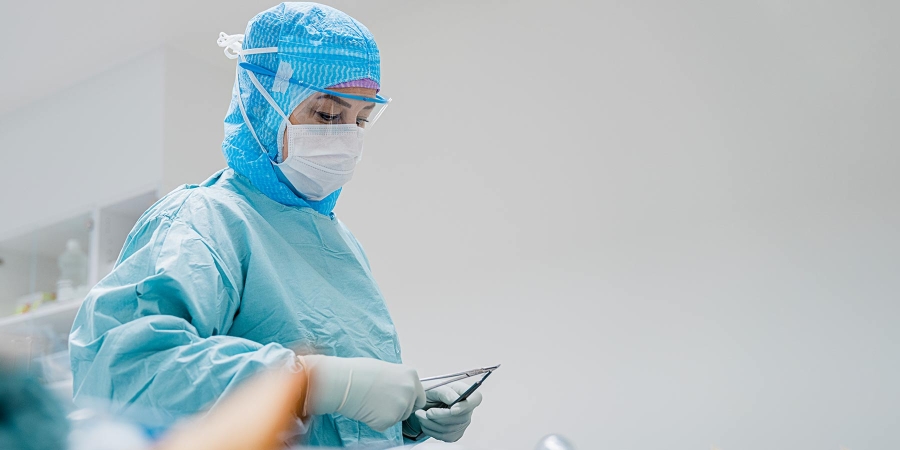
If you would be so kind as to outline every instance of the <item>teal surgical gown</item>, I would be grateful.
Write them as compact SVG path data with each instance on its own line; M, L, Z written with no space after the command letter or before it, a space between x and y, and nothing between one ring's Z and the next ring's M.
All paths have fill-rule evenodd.
M74 382L74 403L86 406L101 398L125 414L168 423L210 407L224 394L262 368L293 365L293 351L347 357L370 357L394 363L401 362L399 341L391 318L361 246L339 220L308 208L280 205L257 190L247 179L227 168L200 185L185 186L165 196L141 217L129 235L114 270L92 289L76 317L69 339ZM338 415L314 417L305 439L311 446L346 446L376 442L402 445L400 424L380 434L361 423Z

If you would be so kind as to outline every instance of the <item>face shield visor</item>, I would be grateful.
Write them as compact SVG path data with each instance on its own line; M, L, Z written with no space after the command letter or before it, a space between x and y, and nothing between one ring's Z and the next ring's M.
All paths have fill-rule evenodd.
M372 128L384 112L391 100L378 95L371 97L336 91L312 85L290 77L286 81L312 92L290 115L292 122L303 124L332 125L345 125L354 124L368 131ZM240 67L252 73L276 77L275 73L263 67L244 61L239 63Z

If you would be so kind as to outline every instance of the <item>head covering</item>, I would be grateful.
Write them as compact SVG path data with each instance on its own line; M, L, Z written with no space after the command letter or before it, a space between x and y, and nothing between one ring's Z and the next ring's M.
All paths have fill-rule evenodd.
M315 86L333 87L355 82L364 87L378 87L380 82L380 55L373 36L365 26L341 11L321 4L304 2L290 2L280 4L257 15L248 23L242 45L243 50L277 47L277 53L248 54L244 57L250 63ZM270 198L280 203L291 206L310 207L323 214L330 214L340 193L340 189L320 201L306 201L278 179L273 163L278 157L278 142L285 126L283 117L271 107L250 80L246 70L238 68L230 106L225 121L225 136L222 147L228 165L238 173L248 178L254 186ZM289 115L312 91L270 76L257 75L259 81L278 106ZM259 140L259 144L245 123L238 104L239 94L243 100L247 116Z
M355 80L351 81L337 84L338 85L329 86L328 89L348 88L352 87L356 87L380 90L380 87L377 82L369 78L363 78L365 79Z

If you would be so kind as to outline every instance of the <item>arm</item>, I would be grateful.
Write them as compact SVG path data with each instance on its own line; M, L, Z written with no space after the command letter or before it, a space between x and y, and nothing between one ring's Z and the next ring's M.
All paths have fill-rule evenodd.
M165 427L179 418L206 409L248 377L267 367L303 368L309 379L310 398L303 404L310 415L338 413L363 422L377 430L383 430L404 419L425 403L425 397L415 369L368 358L347 358L313 355L298 359L293 352L277 344L264 345L226 334L239 310L243 279L239 253L233 251L226 235L218 245L212 245L189 225L166 217L158 217L142 225L130 236L115 271L94 288L76 318L70 340L76 404L82 406L95 398L114 401L114 408L147 425Z
M207 408L244 379L266 367L290 366L294 364L294 353L276 344L263 345L244 339L226 335L239 308L241 283L240 265L217 254L212 245L189 225L172 218L160 216L141 225L130 237L119 263L112 273L92 290L78 314L70 338L70 344L76 404L82 405L94 398L112 401L117 409L139 414L145 419L165 426L175 419Z

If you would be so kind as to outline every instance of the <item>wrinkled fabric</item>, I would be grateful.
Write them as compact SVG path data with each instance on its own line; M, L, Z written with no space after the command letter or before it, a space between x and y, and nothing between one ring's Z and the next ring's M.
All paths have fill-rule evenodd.
M289 207L270 199L242 176L227 168L200 185L186 186L167 195L143 215L129 235L114 270L91 290L76 318L69 338L76 405L83 406L98 398L112 401L121 414L158 415L154 419L169 423L207 408L245 379L263 368L293 365L293 353L372 358L400 364L400 345L390 316L361 246L339 220L302 207ZM381 434L341 415L314 416L306 440L312 446L343 446L372 443L403 443L399 424Z
M357 80L368 79L380 84L380 55L372 34L359 22L342 12L330 7L314 3L283 3L257 15L248 23L243 43L244 50L260 48L277 47L278 53L246 55L246 61L278 73L291 73L293 78L317 86L326 87ZM284 129L284 120L266 101L262 94L256 90L244 69L238 69L228 113L225 119L225 137L222 147L228 166L247 178L265 195L282 204L292 206L307 206L325 215L331 214L341 190L335 191L320 201L308 201L301 198L277 177L272 165L277 159L278 141ZM257 75L259 81L280 108L288 114L313 91L288 83L279 83L274 76ZM238 95L242 96L248 118L261 142L256 141L245 123L238 104Z

